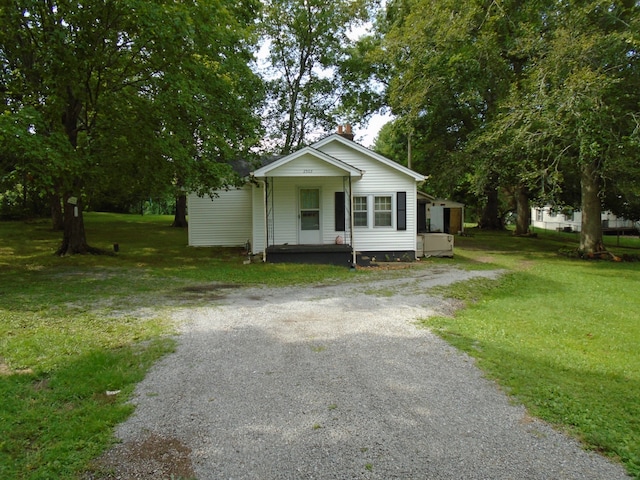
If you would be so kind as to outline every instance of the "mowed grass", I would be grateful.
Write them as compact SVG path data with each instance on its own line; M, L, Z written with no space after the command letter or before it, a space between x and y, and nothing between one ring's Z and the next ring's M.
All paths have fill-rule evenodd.
M442 290L443 294L463 301L467 306L452 317L427 319L424 324L435 330L448 341L476 358L480 367L509 393L526 406L531 414L546 420L581 439L587 447L622 461L632 475L640 479L640 263L623 263L570 259L556 254L560 248L576 247L576 237L572 235L540 232L538 238L514 238L508 233L473 232L473 237L456 238L456 260L469 268L504 268L506 273L499 279L461 283ZM640 240L625 238L618 248L617 238L605 238L609 249L617 254L639 254Z
M113 440L113 428L133 411L126 401L153 362L173 349L171 313L174 308L216 303L215 285L278 285L337 282L356 279L363 282L371 275L399 275L401 271L350 271L342 267L258 264L245 265L240 249L188 248L186 230L170 228L171 218L91 213L85 217L89 244L111 251L115 242L121 249L116 255L54 257L61 234L50 231L49 221L0 223L0 479L81 478L92 462ZM465 282L442 290L443 294L463 300L468 307L451 318L437 318L425 322L453 343L478 358L479 365L532 412L581 438L589 447L621 459L634 475L640 479L640 352L639 263L588 262L557 256L558 249L576 247L577 238L570 234L540 233L539 238L514 238L508 233L473 232L471 237L456 237L456 259L434 259L423 263L455 265L464 268L503 268L506 274L498 281ZM621 246L614 237L607 239L614 253L640 254L638 239L622 239Z
M177 307L215 303L218 296L215 285L257 284L278 285L341 280L361 273L338 267L258 264L245 265L240 249L196 249L187 246L187 230L170 228L171 217L158 217L89 213L84 220L90 245L113 252L113 243L119 243L119 253L112 255L57 257L53 255L62 234L50 231L50 221L0 222L0 479L80 478L91 465L91 461L113 442L113 427L131 414L132 408L126 401L149 367L160 357L173 349L171 311Z

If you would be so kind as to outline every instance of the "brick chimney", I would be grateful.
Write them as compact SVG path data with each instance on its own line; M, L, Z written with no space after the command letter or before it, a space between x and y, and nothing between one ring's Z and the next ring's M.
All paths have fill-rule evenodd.
M351 124L346 124L345 126L339 125L338 128L337 134L349 140L353 141L355 137L355 136L352 131L352 127Z

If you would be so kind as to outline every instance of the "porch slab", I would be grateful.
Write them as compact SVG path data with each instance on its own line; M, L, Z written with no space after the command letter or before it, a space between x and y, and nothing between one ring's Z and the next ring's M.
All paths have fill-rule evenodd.
M289 263L312 264L329 264L349 267L352 263L352 249L350 245L338 245L334 244L324 245L286 245L275 245L269 246L266 250L267 262L272 263Z

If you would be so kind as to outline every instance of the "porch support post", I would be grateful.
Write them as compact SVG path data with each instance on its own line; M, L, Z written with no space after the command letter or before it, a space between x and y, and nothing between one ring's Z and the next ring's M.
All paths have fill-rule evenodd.
M263 180L264 192L263 204L264 220L264 239L263 258L263 262L266 263L267 259L268 234L268 176Z
M352 190L351 175L349 175L349 212L350 236L352 251L352 265L355 269L356 263L356 254L354 238L354 227L353 204L353 199Z

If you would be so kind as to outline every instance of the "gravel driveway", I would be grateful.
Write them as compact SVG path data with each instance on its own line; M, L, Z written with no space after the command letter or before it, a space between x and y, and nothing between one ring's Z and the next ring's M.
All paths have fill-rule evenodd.
M523 407L511 404L506 396L476 368L472 359L414 323L418 318L450 312L453 305L429 294L430 287L479 276L496 276L498 272L479 271L469 272L447 267L414 266L401 272L377 272L367 283L301 288L218 288L219 298L209 307L179 311L176 316L181 326L177 351L158 362L136 391L136 413L116 430L121 443L102 458L103 467L111 471L107 478L290 479L628 479L622 467L581 449L577 443L527 415Z

